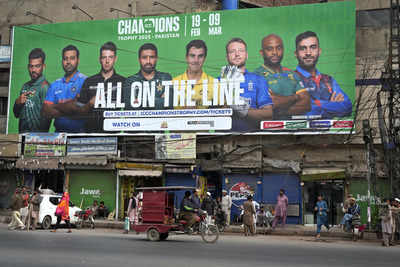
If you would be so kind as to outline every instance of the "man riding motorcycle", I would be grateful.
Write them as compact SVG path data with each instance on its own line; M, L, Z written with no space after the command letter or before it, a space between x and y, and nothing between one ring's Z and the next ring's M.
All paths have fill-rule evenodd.
M188 222L187 223L185 229L187 231L198 221L200 220L196 213L198 207L193 202L190 198L191 194L190 191L186 191L185 194L184 198L182 200L180 208L180 218Z

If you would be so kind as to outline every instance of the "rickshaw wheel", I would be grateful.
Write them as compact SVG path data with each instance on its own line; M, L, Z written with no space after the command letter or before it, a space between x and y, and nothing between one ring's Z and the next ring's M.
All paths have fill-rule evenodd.
M160 240L163 241L167 239L168 237L168 232L166 233L161 233L160 236Z
M201 231L201 236L204 242L209 243L214 243L218 240L219 236L219 234L218 227L215 225L208 225L208 226L203 228Z
M159 241L160 239L160 234L158 230L154 228L152 228L147 231L147 238L151 241Z

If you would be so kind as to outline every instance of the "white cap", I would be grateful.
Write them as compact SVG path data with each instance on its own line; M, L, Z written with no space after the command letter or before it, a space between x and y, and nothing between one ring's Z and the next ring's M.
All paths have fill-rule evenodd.
M399 202L400 202L400 199L399 198L395 198L396 201Z
M223 193L227 193L227 190L223 189L225 190L222 190Z
M208 194L206 195L211 196L211 193L209 192L206 193Z

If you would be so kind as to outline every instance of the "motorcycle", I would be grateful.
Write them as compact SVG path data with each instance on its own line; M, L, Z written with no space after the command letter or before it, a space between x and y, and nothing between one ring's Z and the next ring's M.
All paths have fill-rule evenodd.
M76 212L75 216L78 217L76 224L76 226L78 229L82 228L86 225L87 225L92 229L96 228L95 227L95 223L93 215L93 211L89 208L85 209L87 210Z
M218 228L219 232L224 232L226 225L226 216L223 210L218 209L215 215L215 224Z
M191 230L186 227L187 221L183 220L179 221L183 228L185 233L189 234L193 234L195 233L200 234L204 242L208 243L212 243L216 242L219 237L219 230L217 226L213 224L208 223L207 220L207 212L202 210L198 210L198 215L199 219L193 226Z
M358 240L363 238L363 234L365 229L366 229L366 225L361 224L361 220L360 216L354 216L354 214L351 220L351 224L352 240L354 241L358 241Z

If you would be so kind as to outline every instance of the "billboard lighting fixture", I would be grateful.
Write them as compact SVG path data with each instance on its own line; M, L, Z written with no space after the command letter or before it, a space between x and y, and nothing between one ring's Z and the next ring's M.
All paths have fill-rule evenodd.
M55 23L53 21L44 17L34 13L30 11L26 11L25 15L28 16L32 15L31 16L39 17L39 18L47 21L51 23Z
M78 6L79 5L73 4L72 7L72 9L76 10L77 9L79 10L86 15L92 20L95 18L89 14Z
M110 8L110 12L117 11L128 15L132 17L133 17L135 16L131 13L120 9L114 8Z
M170 7L162 3L157 1L153 1L153 6L159 5L164 7L178 14L182 12L177 11L177 10Z

